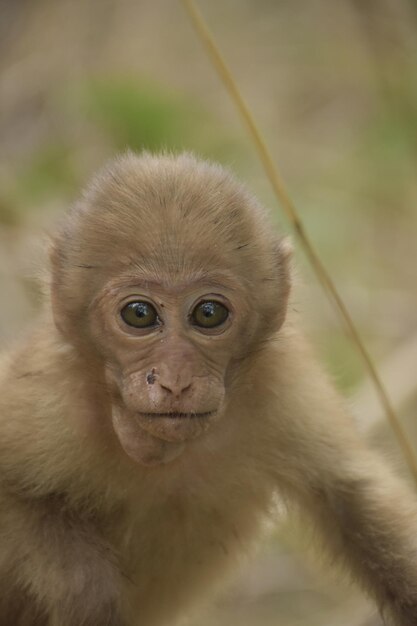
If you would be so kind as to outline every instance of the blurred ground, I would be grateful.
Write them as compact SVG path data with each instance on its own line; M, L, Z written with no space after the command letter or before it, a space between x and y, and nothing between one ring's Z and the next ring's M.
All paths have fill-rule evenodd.
M388 385L411 431L415 434L417 330L417 229L417 6L413 0L226 0L202 0L198 3L212 28L244 94L257 117L307 227L377 362L383 365ZM279 229L289 230L231 103L218 80L179 3L168 0L0 0L0 345L5 346L34 319L40 292L34 277L44 257L44 236L90 174L115 152L126 149L190 149L231 166L274 212ZM242 571L237 583L210 609L191 620L196 626L238 624L245 626L332 626L363 625L371 610L358 592L320 566L308 551L302 532L287 521ZM352 396L360 389L355 411L374 420L374 440L398 457L389 432L378 424L380 413L372 393L361 387L364 381L363 367L297 246L296 259L303 296L298 291L293 300L339 387Z

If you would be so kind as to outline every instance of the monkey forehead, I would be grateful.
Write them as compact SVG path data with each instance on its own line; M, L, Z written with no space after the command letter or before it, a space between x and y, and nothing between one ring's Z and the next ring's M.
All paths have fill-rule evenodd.
M178 303L191 305L194 301L202 296L209 294L222 300L227 299L229 309L233 310L237 308L242 316L250 307L247 286L241 284L231 272L217 272L207 271L183 275L165 275L161 273L157 276L142 269L132 267L122 273L114 275L104 283L103 287L99 290L92 303L92 308L98 305L112 308L111 302L119 309L121 302L135 295L153 298L167 307L177 306Z
M250 262L252 274L256 273L257 260L262 257L263 267L269 266L267 255L276 249L276 238L263 210L245 188L220 166L205 163L189 155L171 156L134 155L130 154L115 160L95 178L70 216L63 230L62 244L73 257L83 257L82 263L89 265L88 256L102 264L110 257L115 264L117 259L142 262L147 259L150 264L169 271L183 267L185 271L207 267L240 267L246 273L246 265ZM71 241L78 242L75 248L71 248ZM270 259L274 265L277 259Z
M204 287L229 291L236 291L236 278L232 272L228 271L215 271L208 270L194 272L181 275L178 271L174 277L172 274L164 274L159 271L157 275L153 271L149 271L143 267L138 267L135 265L116 277L109 283L108 287L111 291L113 282L117 289L131 286L143 288L147 290L155 290L162 289L167 293L171 293L175 295L184 291L196 288L200 289Z

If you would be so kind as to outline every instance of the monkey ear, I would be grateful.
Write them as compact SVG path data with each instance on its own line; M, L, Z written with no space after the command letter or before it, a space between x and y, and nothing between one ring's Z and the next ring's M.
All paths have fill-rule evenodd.
M59 330L61 330L61 317L59 303L60 298L57 292L59 291L57 277L59 273L59 269L61 264L59 249L56 241L52 240L49 250L50 278L50 293L53 317L56 325Z
M293 254L294 248L290 237L286 236L281 239L278 243L277 250L279 257L280 261L284 263L284 264L288 264Z
M58 239L51 243L49 254L50 264L50 298L53 321L60 334L68 340L76 340L80 338L81 334L81 328L77 318L77 309L79 300L83 300L83 291L81 286L75 287L76 279L76 268L73 268L73 273L67 271L67 260Z
M281 282L283 287L289 289L291 281L291 261L293 253L293 245L289 236L285 236L278 240L275 245L275 266L278 272L278 277Z
M49 260L52 274L53 276L58 266L60 263L60 258L58 246L55 240L51 239L49 246Z
M278 299L279 305L278 310L275 306L275 314L274 329L276 330L280 328L285 320L291 287L291 266L290 264L293 251L293 246L290 237L284 237L277 242L275 250L277 276L279 288Z

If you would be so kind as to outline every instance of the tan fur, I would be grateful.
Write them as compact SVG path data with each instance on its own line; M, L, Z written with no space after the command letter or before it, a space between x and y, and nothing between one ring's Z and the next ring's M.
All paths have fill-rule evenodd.
M277 491L303 507L317 524L332 556L345 564L397 626L417 624L417 509L409 492L360 441L340 401L290 320L283 324L289 288L288 245L277 239L257 202L222 169L188 157L126 155L101 172L61 226L53 244L51 289L53 316L49 301L31 336L8 356L0 380L0 626L153 626L171 623L217 583L255 538ZM125 332L119 323L118 294L149 274L160 283L157 300L167 302L167 325L143 338ZM232 321L222 334L207 339L186 326L185 304L212 271L234 308ZM139 419L136 414L142 407L189 412L210 408L214 400L219 410L199 428L189 418ZM181 392L172 392L179 380Z

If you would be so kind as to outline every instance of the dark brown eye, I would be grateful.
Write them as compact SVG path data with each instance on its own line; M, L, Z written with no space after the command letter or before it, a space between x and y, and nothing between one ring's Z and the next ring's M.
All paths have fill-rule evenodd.
M229 311L222 303L215 301L204 301L197 305L192 312L191 317L192 323L198 327L210 329L222 325L227 319L229 315Z
M121 316L125 323L136 328L146 328L154 326L158 324L159 320L156 309L149 303L145 301L129 302L121 311Z

